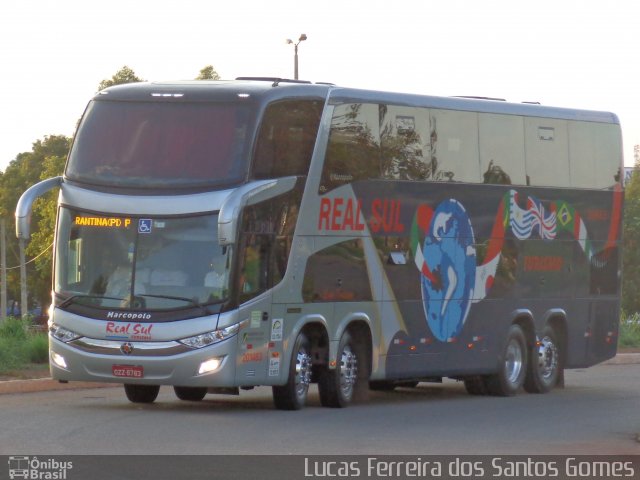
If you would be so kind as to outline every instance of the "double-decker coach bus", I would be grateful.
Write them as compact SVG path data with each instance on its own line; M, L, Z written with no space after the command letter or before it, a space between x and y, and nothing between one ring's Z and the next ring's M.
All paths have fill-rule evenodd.
M55 238L53 297L49 328L51 376L61 381L121 382L130 402L154 402L162 384L172 386L179 399L197 401L209 393L235 393L258 386L271 386L276 408L297 410L305 405L310 383L317 383L321 405L342 408L371 389L390 389L448 377L463 381L470 394L512 395L521 389L544 393L563 382L563 369L589 366L615 356L619 321L622 153L620 123L614 114L472 98L445 98L363 90L285 80L245 78L227 82L142 83L112 87L96 94L83 115L63 175L34 185L21 198L16 211L18 237L29 238L29 215L33 199L53 187L60 187Z

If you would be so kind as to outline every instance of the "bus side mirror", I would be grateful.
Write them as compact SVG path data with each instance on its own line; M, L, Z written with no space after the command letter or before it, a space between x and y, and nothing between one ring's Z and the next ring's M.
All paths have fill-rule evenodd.
M15 213L16 227L16 235L18 239L25 240L29 240L30 236L30 228L32 208L33 202L38 198L52 189L58 187L63 183L63 176L58 176L40 182L32 186L22 194L17 204Z
M220 210L218 221L218 241L221 246L232 245L235 241L241 213L245 206L252 205L285 193L293 189L297 181L297 177L286 177L278 179L255 181L238 188L229 195L224 202Z

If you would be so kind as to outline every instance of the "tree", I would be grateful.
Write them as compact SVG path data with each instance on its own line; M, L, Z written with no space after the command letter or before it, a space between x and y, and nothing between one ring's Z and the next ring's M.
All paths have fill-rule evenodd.
M109 79L105 79L100 82L98 89L100 91L106 88L116 85L131 83L141 82L146 81L136 75L134 71L129 67L125 65Z
M640 163L637 159L631 178L626 187L625 194L625 198L623 232L623 261L622 304L623 310L629 314L636 312L640 312Z
M221 78L219 74L217 72L212 65L208 65L201 69L199 74L196 78L196 80L220 80Z
M32 151L20 153L8 166L0 179L0 214L7 219L7 267L12 268L8 272L7 287L9 298L16 299L20 298L20 281L18 268L20 259L18 242L15 236L11 234L15 229L14 211L18 200L24 191L42 179L61 174L63 169L59 166L53 175L48 175L47 166L50 158L58 158L58 164L63 165L71 143L71 139L65 136L44 136L46 137L33 143ZM29 290L31 299L37 299L39 303L43 305L49 300L51 287L51 269L35 276L37 262L48 261L50 267L51 257L49 252L38 259L35 264L31 263L27 266ZM32 217L33 232L37 235L44 228L40 225L44 211L34 210ZM40 245L36 246L29 242L26 253L30 256L36 256L45 250L39 250ZM53 229L49 227L49 235L48 246L53 241ZM55 198L53 204L53 214L55 217Z
M34 226L31 239L26 249L27 255L35 258L32 274L28 278L28 289L30 293L44 307L50 296L52 277L52 250L56 221L58 188L35 200L33 207L33 217L38 219ZM40 176L42 180L62 175L66 160L66 155L52 155L44 158L42 171ZM68 139L69 146L72 140Z

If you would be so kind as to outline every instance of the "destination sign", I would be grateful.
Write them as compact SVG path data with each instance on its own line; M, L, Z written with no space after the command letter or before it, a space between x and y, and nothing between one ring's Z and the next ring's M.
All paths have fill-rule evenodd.
M105 217L99 216L75 216L75 224L82 226L100 227L113 228L126 228L130 227L131 223L131 219L129 218Z

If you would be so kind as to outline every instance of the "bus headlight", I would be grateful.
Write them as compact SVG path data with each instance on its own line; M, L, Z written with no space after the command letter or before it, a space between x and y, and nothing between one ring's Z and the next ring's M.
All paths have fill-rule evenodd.
M51 359L55 365L56 364L59 367L66 370L67 368L67 364L65 358L61 355L57 353L53 352L51 356Z
M179 340L179 342L192 348L196 349L205 347L222 341L236 334L240 330L241 322L228 327L186 338Z
M72 331L58 325L57 326L54 322L51 326L49 330L52 336L57 339L65 343L75 340L81 336Z
M198 374L201 375L215 372L221 365L224 357L215 357L210 359L209 359L204 362L200 365Z

